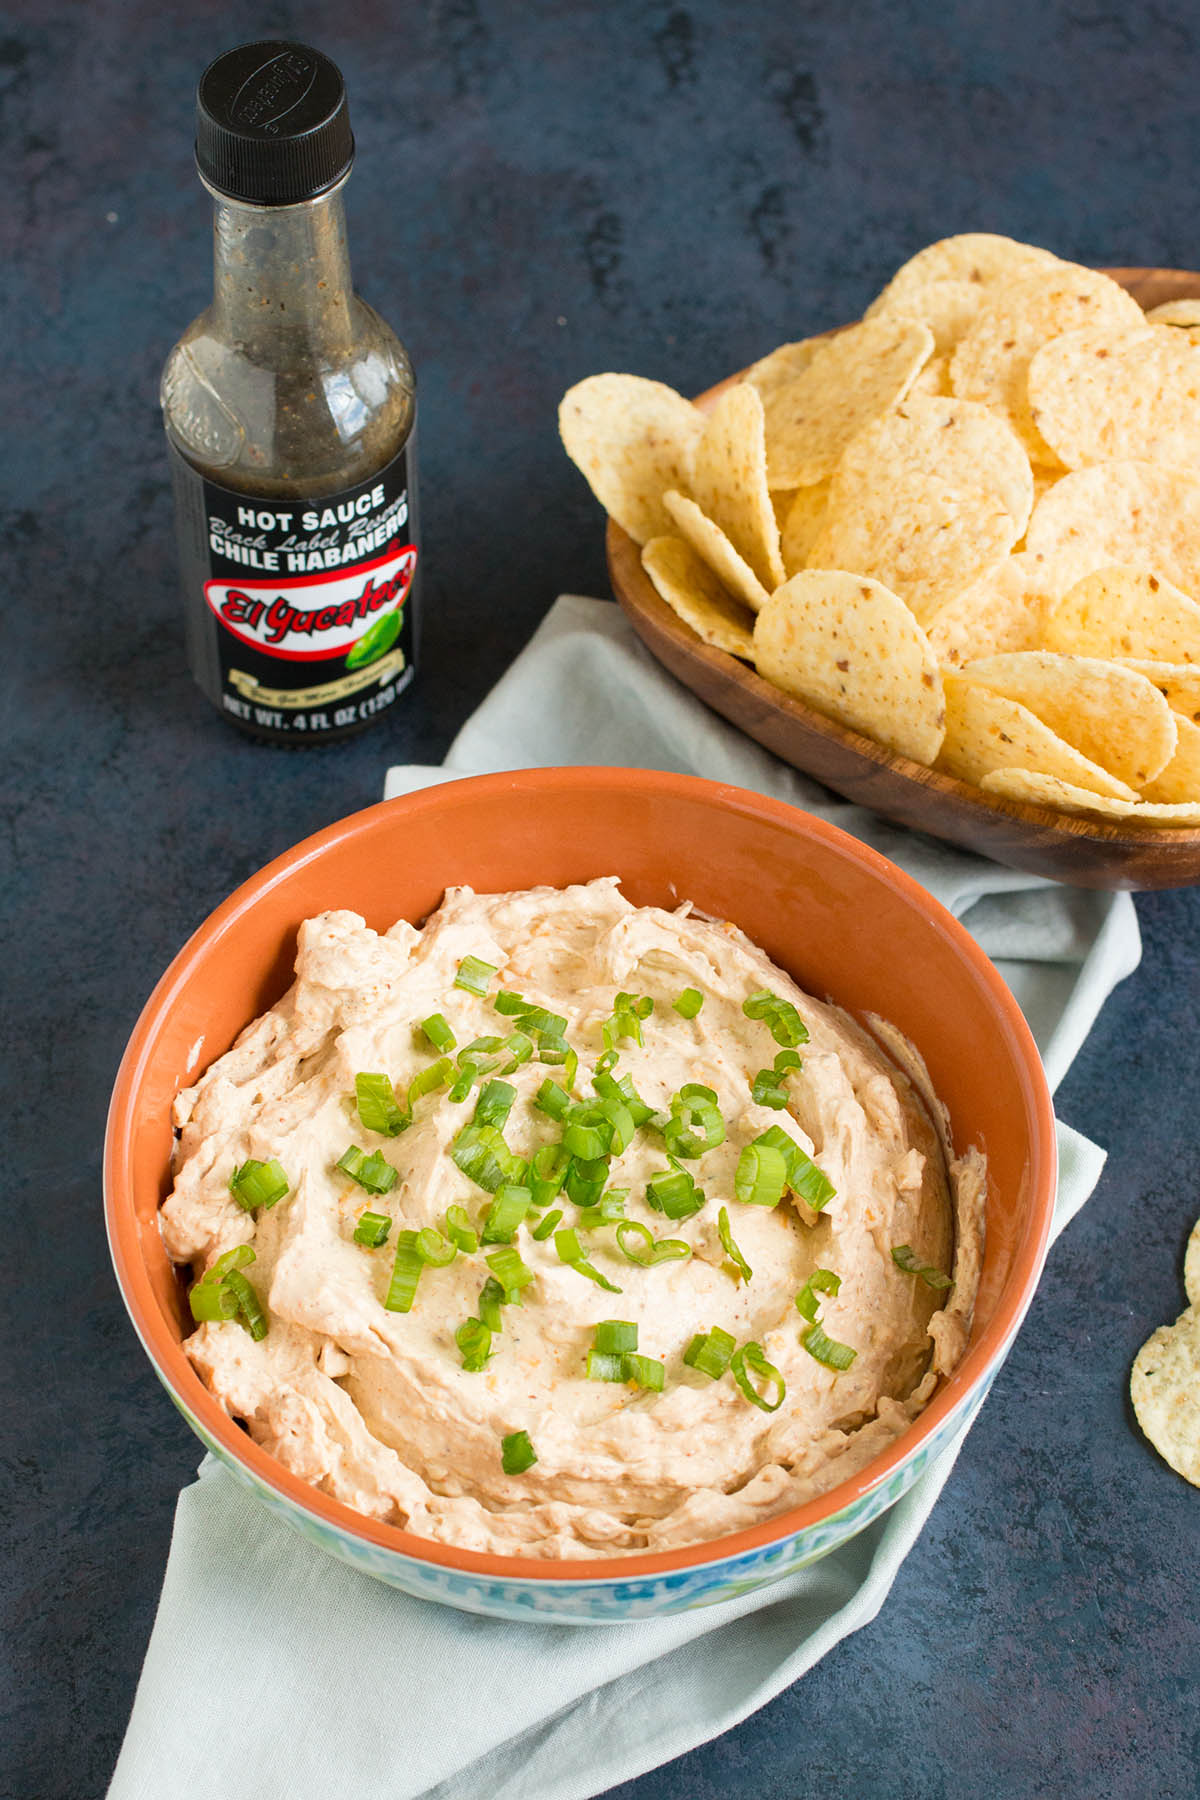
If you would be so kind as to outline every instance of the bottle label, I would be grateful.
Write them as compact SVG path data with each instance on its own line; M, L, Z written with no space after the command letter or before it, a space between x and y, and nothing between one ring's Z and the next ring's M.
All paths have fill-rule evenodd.
M197 682L216 706L243 725L273 737L310 740L358 729L392 705L415 673L417 622L417 544L414 438L369 482L314 500L275 500L240 494L205 479L170 446L191 663Z

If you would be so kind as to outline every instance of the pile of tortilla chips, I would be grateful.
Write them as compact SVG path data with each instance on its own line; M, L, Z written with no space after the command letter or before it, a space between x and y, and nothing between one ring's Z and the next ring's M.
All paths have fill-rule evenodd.
M1005 797L1135 825L1200 827L1200 302L1173 302L1148 314L1110 277L1001 237L973 233L932 244L903 266L857 324L833 336L785 344L754 366L704 413L665 385L631 375L597 374L570 389L559 408L563 443L609 513L642 547L642 562L659 593L704 641L753 664L765 679L893 751Z

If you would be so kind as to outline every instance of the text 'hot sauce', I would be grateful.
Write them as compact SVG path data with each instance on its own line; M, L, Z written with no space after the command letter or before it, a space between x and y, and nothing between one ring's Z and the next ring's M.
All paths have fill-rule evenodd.
M331 60L301 44L272 41L243 46L218 58L201 77L197 98L196 166L214 201L214 299L173 348L163 372L161 396L171 460L191 671L205 695L231 722L254 737L291 745L335 740L365 728L397 700L416 671L418 558L414 378L408 355L390 328L352 291L341 193L355 153L342 77Z

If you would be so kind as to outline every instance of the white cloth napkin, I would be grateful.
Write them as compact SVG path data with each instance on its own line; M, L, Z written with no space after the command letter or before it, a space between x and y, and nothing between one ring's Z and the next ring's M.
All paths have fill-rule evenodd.
M213 1458L181 1496L158 1616L109 1800L193 1800L234 1791L287 1800L587 1800L725 1731L801 1675L843 1637L873 1619L950 1473L959 1446L952 1446L890 1511L825 1560L751 1596L674 1617L599 1628L491 1621L411 1598L342 1566L271 1518ZM567 595L558 601L527 648L457 737L443 767L390 769L388 797L465 774L538 765L600 763L689 771L772 794L831 820L903 865L959 917L1001 969L1030 1021L1053 1087L1062 1078L1113 986L1138 965L1141 944L1131 898L1073 889L1013 872L878 820L790 770L714 715L659 668L612 605ZM1105 1153L1060 1122L1060 1185L1053 1229L1058 1232L1094 1189Z

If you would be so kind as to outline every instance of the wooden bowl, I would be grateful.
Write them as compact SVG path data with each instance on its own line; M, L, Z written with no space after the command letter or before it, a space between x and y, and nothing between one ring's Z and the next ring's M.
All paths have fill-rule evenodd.
M970 784L907 759L786 694L730 654L705 644L660 597L642 567L639 547L611 520L607 532L608 563L614 594L650 652L707 704L786 762L840 794L894 822L979 852L1009 867L1090 888L1147 889L1187 885L1200 881L1200 829L1146 828L1070 815L1043 806L995 797ZM1147 309L1171 299L1200 297L1200 273L1161 269L1117 268L1106 270ZM699 397L700 407L710 406L728 382Z

